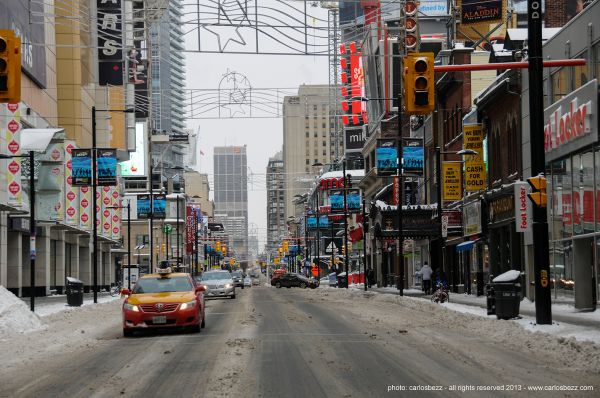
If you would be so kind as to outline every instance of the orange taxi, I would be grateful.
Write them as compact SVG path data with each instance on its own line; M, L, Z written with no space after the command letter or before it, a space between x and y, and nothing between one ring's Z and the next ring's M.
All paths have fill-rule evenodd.
M136 330L141 330L165 328L179 328L190 329L194 332L198 332L205 327L205 315L204 286L198 285L188 273L172 273L168 269L159 269L159 273L145 275L138 279L133 290L123 289L122 293L127 296L122 307L123 319L123 335L130 338Z

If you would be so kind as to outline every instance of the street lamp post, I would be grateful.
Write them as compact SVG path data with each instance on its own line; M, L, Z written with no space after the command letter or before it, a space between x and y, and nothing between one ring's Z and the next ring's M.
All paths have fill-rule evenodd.
M120 209L127 208L127 222L128 250L128 262L127 266L128 270L128 289L131 290L131 216L130 199L127 199L127 206L109 206L106 208L113 209Z
M133 113L134 109L114 110L109 109L101 110L97 110L95 106L92 106L92 146L91 150L92 158L92 214L93 242L93 295L94 303L97 303L98 285L97 286L98 256L97 211L97 147L97 136L96 115L97 111L106 112L114 112ZM151 218L152 216L152 201L151 203ZM151 257L152 255L152 246L151 248Z
M346 279L346 289L348 289L349 281L348 257L349 253L348 242L348 223L347 219L348 215L347 210L347 193L348 179L346 175L346 159L343 159L342 165L343 167L343 177L344 185L343 190L344 212L344 243L345 251L344 256Z
M315 263L316 263L318 269L320 270L320 211L319 206L320 208L319 192L319 188L317 185L316 190L316 224L317 228L316 235L316 259ZM320 276L320 272L319 270L319 274Z

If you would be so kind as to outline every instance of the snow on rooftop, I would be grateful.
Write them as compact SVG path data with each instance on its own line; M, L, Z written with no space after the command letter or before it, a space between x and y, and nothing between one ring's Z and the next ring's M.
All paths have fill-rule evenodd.
M417 205L420 209L424 209L433 210L437 209L437 203L432 203L434 204L428 204L414 205L410 206L404 205L403 208L404 210L413 209L417 208ZM383 201L379 200L378 199L375 203L376 207L381 210L396 210L398 206L394 205L390 205Z
M12 333L23 333L41 329L44 327L38 315L31 312L27 304L4 287L0 285L0 339Z
M342 178L343 176L343 171L341 170L338 170L334 171L326 172L319 177L319 180L331 178ZM353 177L364 177L365 174L364 169L360 169L356 170L346 170L346 174L350 174Z

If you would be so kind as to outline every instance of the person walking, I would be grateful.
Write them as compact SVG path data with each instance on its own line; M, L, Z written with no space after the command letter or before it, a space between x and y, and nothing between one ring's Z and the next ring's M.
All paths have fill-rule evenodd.
M375 276L373 268L369 268L367 275L368 287L370 289L375 282Z
M420 271L422 276L422 281L425 294L431 294L431 279L433 272L432 268L429 266L427 262L424 262L424 264Z

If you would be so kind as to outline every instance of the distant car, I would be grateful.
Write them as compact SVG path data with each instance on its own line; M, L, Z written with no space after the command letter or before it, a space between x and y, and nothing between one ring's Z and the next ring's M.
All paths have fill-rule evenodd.
M314 288L318 286L318 281L310 280L306 277L299 274L287 273L282 275L271 280L271 285L278 288L285 287L289 288L294 287L306 288L309 287Z
M230 272L225 270L216 270L214 271L207 271L203 273L200 283L206 288L205 294L207 298L214 297L229 297L234 300L236 297L235 285Z
M188 328L195 332L200 332L200 329L205 327L205 314L204 287L196 283L188 273L172 273L168 270L163 270L159 273L145 275L138 279L133 290L123 289L121 293L127 296L122 307L123 321L123 335L130 338L136 330L142 330L164 328Z
M233 278L234 284L237 288L238 286L242 288L244 287L243 279L243 275L241 271L232 271L231 274L232 280Z
M252 287L252 282L251 278L247 276L247 277L244 278L244 286L247 287Z

